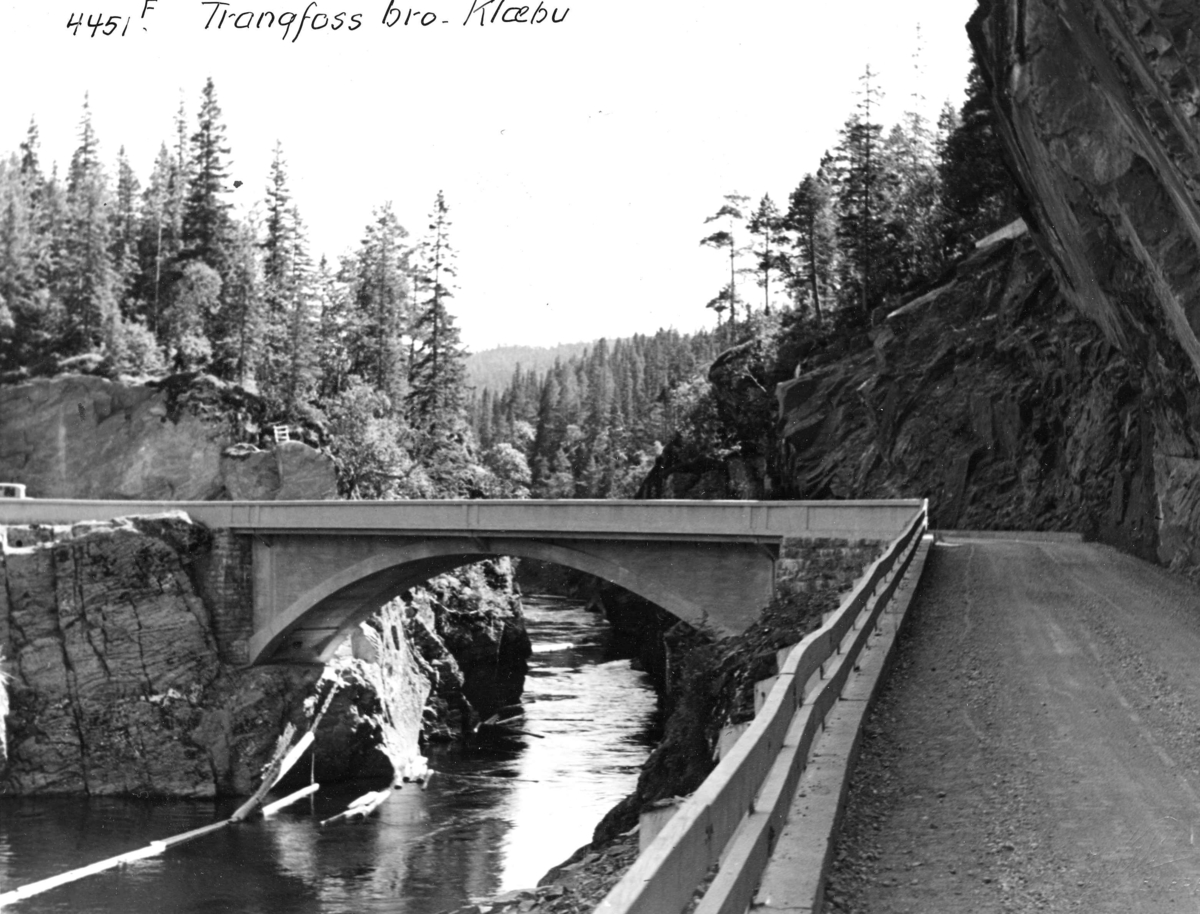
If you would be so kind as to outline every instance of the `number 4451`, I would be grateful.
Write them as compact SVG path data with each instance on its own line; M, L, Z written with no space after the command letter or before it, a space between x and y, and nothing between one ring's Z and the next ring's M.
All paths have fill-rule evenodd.
M130 17L122 17L118 15L111 15L106 18L102 14L88 15L85 21L83 13L69 15L67 27L73 34L78 36L81 26L89 30L91 37L101 34L108 36L116 33L117 29L121 29L120 35L124 36L128 28Z

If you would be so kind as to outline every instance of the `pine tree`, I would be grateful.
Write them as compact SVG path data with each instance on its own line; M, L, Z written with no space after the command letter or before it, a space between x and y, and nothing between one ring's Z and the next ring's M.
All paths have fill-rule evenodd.
M726 288L708 303L707 307L717 310L719 319L722 311L728 308L730 315L730 324L736 328L738 299L736 278L739 271L737 261L743 250L738 244L735 229L735 223L745 220L744 208L749 199L746 195L734 193L724 195L724 204L712 215L706 218L705 223L724 220L725 228L712 233L701 239L700 245L728 250L730 278ZM747 320L749 320L749 310L747 305Z
M780 250L786 239L783 229L783 220L774 202L769 194L765 194L747 224L747 231L758 240L753 247L755 267L758 285L764 290L764 313L771 314L771 275L783 271L786 260Z

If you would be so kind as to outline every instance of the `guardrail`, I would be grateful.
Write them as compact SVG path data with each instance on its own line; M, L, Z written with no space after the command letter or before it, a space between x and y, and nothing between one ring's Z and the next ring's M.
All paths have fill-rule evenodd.
M790 651L758 715L695 793L687 800L596 909L597 914L670 914L683 910L717 861L720 867L694 914L743 914L751 902L778 835L782 832L789 804L808 759L809 750L831 707L835 704L879 616L900 583L927 524L927 507L923 503L910 524L875 563L822 627L804 638Z

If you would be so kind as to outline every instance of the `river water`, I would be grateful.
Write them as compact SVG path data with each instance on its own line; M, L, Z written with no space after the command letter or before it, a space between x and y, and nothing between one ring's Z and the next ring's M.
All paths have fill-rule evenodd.
M435 748L429 763L438 772L424 789L412 784L394 793L372 818L318 827L318 822L343 810L356 795L386 785L363 783L331 786L276 816L226 828L118 870L95 875L5 908L5 912L205 912L374 912L429 914L508 889L531 886L552 866L589 841L593 827L614 804L632 790L653 739L655 697L645 676L608 653L605 621L571 601L525 599L525 611L534 650L524 698L526 731L463 748ZM228 817L237 802L52 799L0 799L0 893Z

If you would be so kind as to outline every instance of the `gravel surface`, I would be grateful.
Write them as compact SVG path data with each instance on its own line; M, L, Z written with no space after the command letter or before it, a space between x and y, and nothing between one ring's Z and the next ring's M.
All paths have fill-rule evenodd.
M1084 544L959 539L938 543L932 551L889 677L867 722L825 896L827 910L847 912L999 912L1022 911L1167 912L1200 910L1200 591L1183 579L1106 547Z

